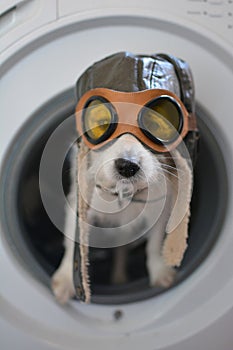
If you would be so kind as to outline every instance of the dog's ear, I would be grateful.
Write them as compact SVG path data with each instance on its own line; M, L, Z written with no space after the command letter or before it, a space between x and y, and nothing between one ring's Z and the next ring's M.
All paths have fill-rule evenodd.
M172 266L180 266L184 254L187 247L188 227L190 212L190 205L192 193L193 178L192 169L185 158L183 158L177 149L174 153L174 159L176 164L177 172L176 176L171 176L170 180L172 185L172 196L173 208L168 222L166 228L166 236L163 247L163 257L167 265Z

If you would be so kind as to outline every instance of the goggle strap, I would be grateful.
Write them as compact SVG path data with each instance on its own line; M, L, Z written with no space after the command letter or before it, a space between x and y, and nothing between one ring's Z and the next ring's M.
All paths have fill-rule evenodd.
M197 123L197 119L195 113L190 113L188 118L189 124L189 131L198 131Z

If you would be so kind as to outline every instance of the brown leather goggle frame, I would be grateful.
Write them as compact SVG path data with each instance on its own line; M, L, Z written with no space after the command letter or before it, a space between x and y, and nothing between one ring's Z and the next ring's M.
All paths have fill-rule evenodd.
M122 92L104 88L96 88L88 91L81 97L76 107L76 123L78 132L87 146L93 150L98 150L111 141L116 139L123 134L132 134L144 144L151 149L157 152L168 152L177 147L185 137L189 131L197 130L196 119L195 115L188 112L181 100L173 93L167 90L161 89L151 89L135 92ZM138 116L143 107L153 100L161 97L169 97L175 100L180 109L183 118L182 127L177 138L173 141L165 144L157 143L149 138L141 129L138 123ZM117 116L117 120L116 125L112 133L108 137L107 139L102 142L94 143L90 141L85 133L83 122L84 111L87 105L89 100L95 97L98 98L98 97L106 99L115 109Z

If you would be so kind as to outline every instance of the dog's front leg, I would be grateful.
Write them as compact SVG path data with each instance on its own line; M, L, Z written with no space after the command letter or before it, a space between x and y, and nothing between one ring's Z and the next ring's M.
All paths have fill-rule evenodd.
M154 285L165 287L169 287L173 283L175 276L175 269L166 265L163 258L161 254L162 248L163 238L165 229L164 225L156 225L150 234L149 238L148 238L146 247L147 261L146 260L150 284L152 286L156 286Z

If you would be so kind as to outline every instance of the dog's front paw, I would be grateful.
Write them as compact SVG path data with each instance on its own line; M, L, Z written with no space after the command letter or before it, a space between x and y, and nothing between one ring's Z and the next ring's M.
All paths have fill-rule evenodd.
M51 287L55 296L56 300L61 304L66 304L69 300L70 299L75 296L75 291L73 283L72 274L69 273L68 269L62 268L56 271L52 277L51 282Z
M160 286L166 288L170 287L173 283L175 279L176 274L176 270L173 268L166 265L162 259L155 258L154 261L150 261L148 265L149 278L151 287L152 286Z

